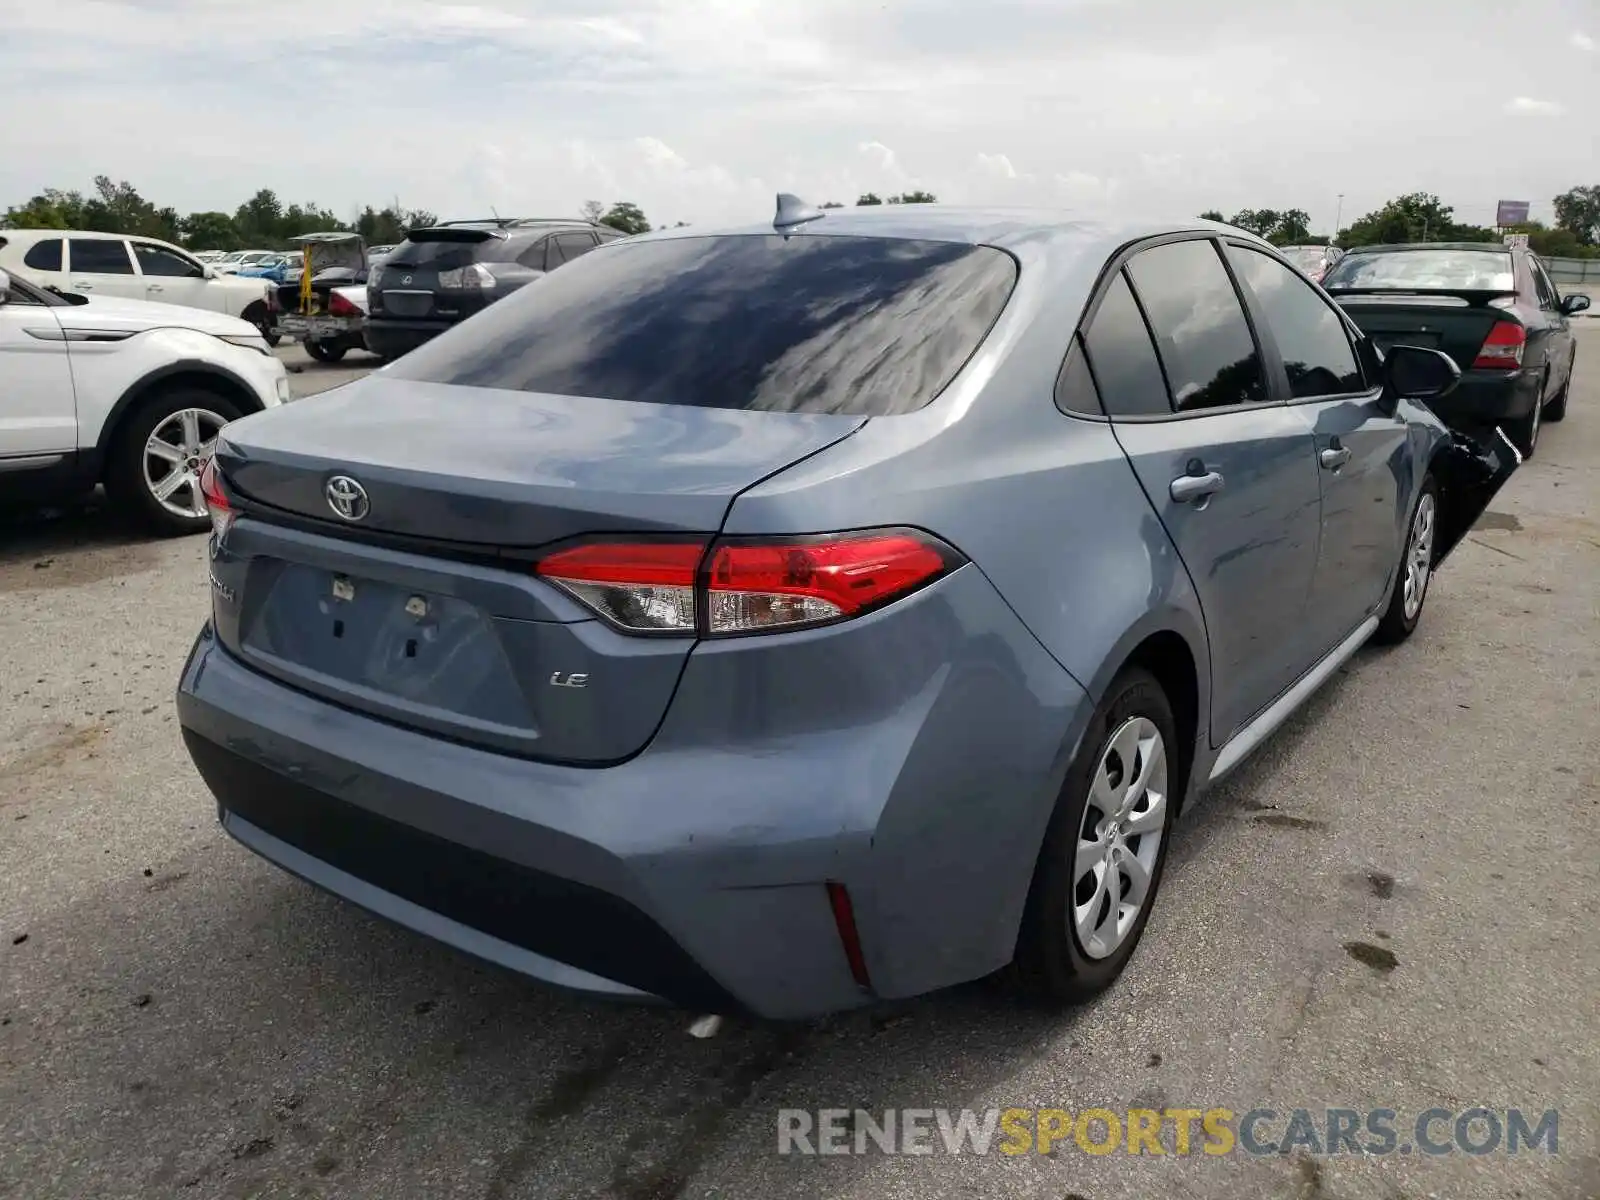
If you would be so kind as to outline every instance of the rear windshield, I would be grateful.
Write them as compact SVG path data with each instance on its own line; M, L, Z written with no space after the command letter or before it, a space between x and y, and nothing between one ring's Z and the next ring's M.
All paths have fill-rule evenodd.
M730 236L615 243L586 254L399 360L389 372L397 377L437 383L713 408L881 416L913 411L934 399L981 343L1010 296L1018 272L1010 255L990 247L928 241L801 234L786 241L780 236Z
M505 257L507 240L504 236L493 235L473 240L407 240L399 244L385 261L392 266L424 266L441 271L459 268L477 262L501 261Z
M1505 252L1450 249L1423 249L1345 255L1330 271L1322 283L1328 289L1349 288L1471 290L1515 291L1511 255Z

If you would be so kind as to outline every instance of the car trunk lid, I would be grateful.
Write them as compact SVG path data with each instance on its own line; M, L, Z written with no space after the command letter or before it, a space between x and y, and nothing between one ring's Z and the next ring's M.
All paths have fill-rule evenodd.
M1373 291L1330 289L1332 297L1384 352L1396 345L1405 344L1440 350L1450 356L1462 370L1470 369L1491 330L1500 321L1518 322L1514 292L1494 290Z
M734 496L758 480L851 434L865 417L706 409L431 384L378 377L232 424L219 442L215 460L239 515L218 545L212 564L214 619L224 646L261 671L351 709L494 750L554 761L595 764L623 759L643 748L663 716L694 638L629 636L609 626L532 570L542 547L587 535L682 535L687 541L715 535ZM330 502L330 484L365 497L347 519Z

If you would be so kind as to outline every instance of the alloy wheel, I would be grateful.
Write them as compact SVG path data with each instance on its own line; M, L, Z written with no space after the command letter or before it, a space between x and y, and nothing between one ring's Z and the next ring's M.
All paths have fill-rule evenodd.
M219 413L203 408L185 408L172 413L157 424L146 441L141 458L144 483L150 494L163 509L175 516L186 518L204 518L208 513L199 480L201 469L214 450L216 435L227 422Z
M1168 766L1163 737L1153 721L1136 715L1123 723L1112 736L1094 772L1075 850L1070 908L1073 924L1084 952L1089 958L1102 959L1116 952L1136 924L1149 895L1163 840L1168 800Z
M1419 502L1410 531L1406 553L1403 600L1403 613L1408 622L1415 620L1422 606L1431 574L1437 507L1432 491L1424 493Z

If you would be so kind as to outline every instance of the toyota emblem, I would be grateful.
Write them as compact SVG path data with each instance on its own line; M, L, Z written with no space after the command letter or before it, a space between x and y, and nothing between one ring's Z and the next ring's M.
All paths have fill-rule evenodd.
M347 521L359 521L365 518L370 510L369 498L363 486L356 479L343 475L337 475L328 480L324 489L327 502L336 515Z

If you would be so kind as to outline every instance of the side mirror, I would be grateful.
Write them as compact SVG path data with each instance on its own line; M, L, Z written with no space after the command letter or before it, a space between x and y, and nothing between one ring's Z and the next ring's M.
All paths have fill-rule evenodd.
M2 270L0 270L0 305L7 303L10 299L10 294L11 288L9 276Z
M211 280L216 278L217 274L213 266L209 264L202 264L202 277L207 280Z
M1561 311L1566 315L1575 315L1590 309L1590 298L1586 295L1567 295L1561 302Z
M1384 364L1386 389L1395 399L1433 400L1449 394L1458 384L1461 372L1454 360L1440 351L1415 346L1399 345L1391 348L1385 355Z

